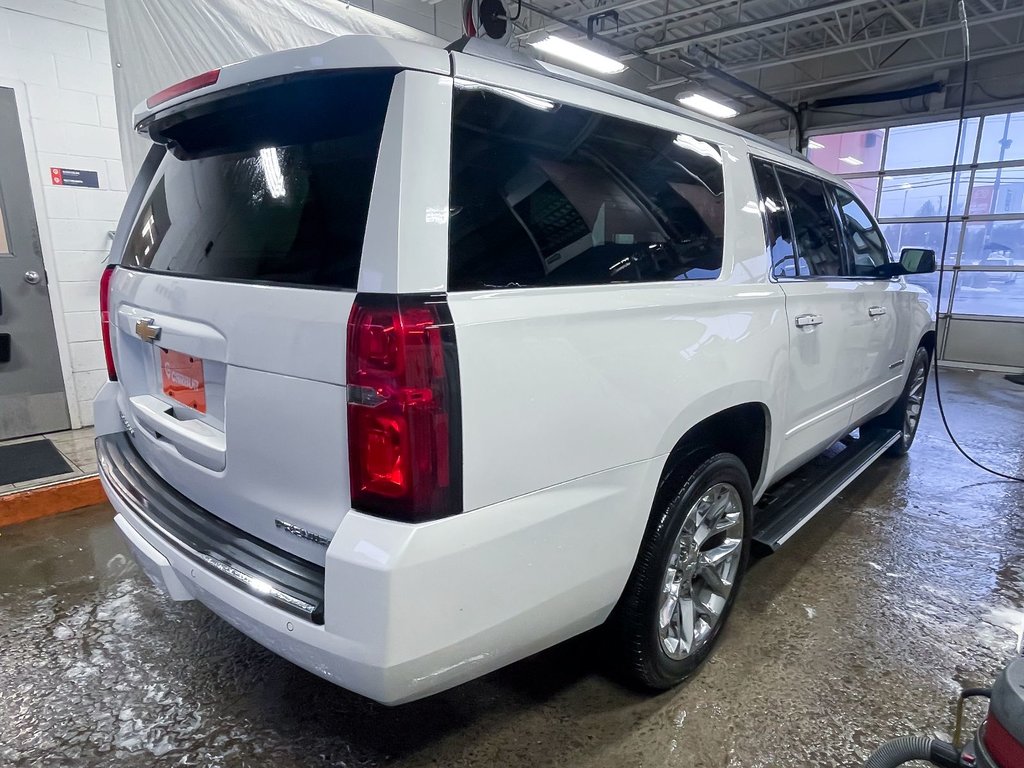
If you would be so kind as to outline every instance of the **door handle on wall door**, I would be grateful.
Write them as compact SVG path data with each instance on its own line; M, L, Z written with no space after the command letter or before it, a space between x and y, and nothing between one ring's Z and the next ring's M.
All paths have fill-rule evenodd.
M876 317L885 315L887 312L886 308L879 306L872 306L868 308L868 315L871 317Z
M30 270L25 272L24 277L25 282L34 285L40 283L42 278L39 272L34 270Z
M814 314L805 314L795 317L795 323L796 327L801 328L817 326L822 324L823 320L822 316Z

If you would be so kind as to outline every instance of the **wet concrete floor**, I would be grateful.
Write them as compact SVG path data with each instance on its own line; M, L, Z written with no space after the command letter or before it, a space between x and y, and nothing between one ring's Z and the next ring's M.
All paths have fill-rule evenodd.
M105 506L0 531L0 765L9 766L492 766L834 766L858 764L883 740L906 733L949 734L957 687L989 682L1017 647L1024 622L1024 487L985 475L959 458L942 433L933 401L909 459L884 460L870 469L777 554L754 564L715 656L697 675L675 690L652 698L627 690L605 675L591 653L597 640L590 634L434 698L395 709L381 707L330 685L267 652L195 603L170 603L157 593L130 559ZM992 374L950 373L942 377L953 428L963 443L992 464L1020 473L1024 468L1024 390Z

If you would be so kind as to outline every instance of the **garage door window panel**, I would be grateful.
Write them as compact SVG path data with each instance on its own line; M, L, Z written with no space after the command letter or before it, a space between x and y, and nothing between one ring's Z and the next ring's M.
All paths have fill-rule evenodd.
M721 273L724 229L724 183L720 148L698 137L676 133L531 97L527 100L480 89L456 89L452 145L449 289L460 290L714 279Z

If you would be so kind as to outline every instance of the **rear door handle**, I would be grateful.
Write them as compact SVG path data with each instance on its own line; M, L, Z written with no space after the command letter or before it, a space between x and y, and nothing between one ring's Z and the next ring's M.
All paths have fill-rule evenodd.
M887 312L886 308L881 306L872 306L868 308L868 315L871 317L876 317L885 315Z
M822 316L814 314L805 314L795 317L795 323L796 327L800 328L816 326L822 324L823 320Z

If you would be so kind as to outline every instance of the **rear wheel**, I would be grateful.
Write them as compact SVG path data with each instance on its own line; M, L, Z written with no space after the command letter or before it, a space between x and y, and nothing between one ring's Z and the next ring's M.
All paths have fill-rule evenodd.
M695 670L709 656L732 606L749 558L752 500L750 481L743 463L733 454L721 453L710 457L682 482L672 494L655 509L632 574L612 620L619 642L618 655L629 681L653 689L671 688Z
M912 361L910 373L900 399L885 413L869 422L865 427L869 429L875 428L894 429L900 430L900 437L885 453L894 457L906 455L914 441L919 426L925 399L930 358L928 350L919 346Z

